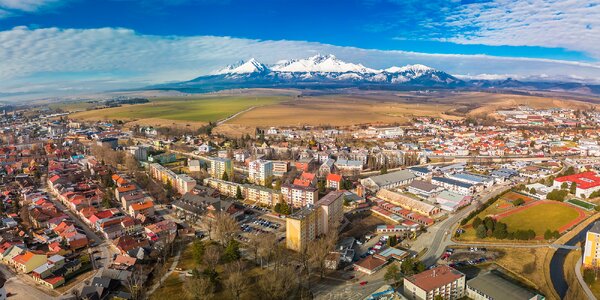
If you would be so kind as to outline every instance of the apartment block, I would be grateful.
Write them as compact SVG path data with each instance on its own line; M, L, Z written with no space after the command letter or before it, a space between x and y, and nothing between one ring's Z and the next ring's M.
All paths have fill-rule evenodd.
M232 160L228 158L216 157L210 157L208 158L210 165L209 173L212 178L222 179L224 173L227 173L229 179L233 178L234 173Z
M585 245L583 257L583 263L584 267L593 268L600 267L600 221L596 221L594 224L586 234Z
M255 160L249 163L249 180L255 184L264 185L269 177L273 176L273 162L266 160L258 159L260 160Z
M308 186L302 186L291 184L282 185L281 190L282 196L284 201L292 206L297 207L303 207L307 205L313 205L318 199L318 192L317 188L312 187Z
M336 229L343 217L343 197L344 193L341 191L332 191L320 200L314 205L308 205L301 210L291 215L286 218L286 247L295 251L299 251L308 246L309 243L320 235L325 234L331 230Z

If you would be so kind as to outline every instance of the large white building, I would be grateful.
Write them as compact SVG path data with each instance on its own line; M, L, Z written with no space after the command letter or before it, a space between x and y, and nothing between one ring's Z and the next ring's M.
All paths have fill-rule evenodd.
M273 162L266 160L258 159L250 162L249 167L249 180L255 184L264 185L269 177L273 176Z
M408 299L415 300L431 300L438 296L439 296L443 299L451 300L460 299L465 296L465 280L466 276L462 273L446 265L442 265L425 271L415 275L404 278L404 288L403 293Z

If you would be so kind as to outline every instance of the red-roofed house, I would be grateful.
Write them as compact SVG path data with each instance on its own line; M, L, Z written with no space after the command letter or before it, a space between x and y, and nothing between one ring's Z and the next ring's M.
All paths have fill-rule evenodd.
M600 190L600 175L594 172L589 171L576 174L565 176L559 177L555 179L553 184L553 188L560 189L563 184L566 182L569 188L573 182L576 184L576 196L584 195L588 197L594 192Z
M404 295L409 299L434 299L437 295L444 299L452 300L464 298L465 294L465 275L462 273L446 265L442 265L412 276L404 278Z
M326 187L329 189L340 190L343 178L342 175L330 173L330 174L327 175L326 180Z

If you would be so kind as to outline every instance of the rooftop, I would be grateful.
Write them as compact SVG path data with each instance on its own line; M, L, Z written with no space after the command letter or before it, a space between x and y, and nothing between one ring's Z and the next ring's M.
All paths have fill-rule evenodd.
M442 265L409 277L404 278L411 282L420 288L426 291L430 291L442 286L446 285L459 279L465 275L458 271L446 265Z
M488 296L492 299L530 299L537 295L536 294L497 275L492 272L488 272L472 279L467 282L467 286L472 289L476 290Z

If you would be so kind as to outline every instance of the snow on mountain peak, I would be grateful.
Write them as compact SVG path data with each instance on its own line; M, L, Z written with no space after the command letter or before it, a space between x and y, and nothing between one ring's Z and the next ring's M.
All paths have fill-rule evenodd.
M245 62L243 61L236 64L230 65L225 68L218 71L214 74L220 75L218 74L241 74L260 73L265 71L268 69L267 66L259 62L253 58L252 58Z
M376 73L376 70L367 68L360 64L347 63L338 59L333 55L324 55L318 54L311 57L304 59L283 61L275 65L271 68L273 71L284 72L324 72L343 73L347 72L366 73Z
M394 66L386 69L374 69L368 68L360 64L348 63L341 60L330 54L324 55L318 54L307 58L278 61L276 64L268 66L259 62L253 58L247 61L242 61L218 71L213 74L220 75L229 75L236 79L237 75L260 74L277 74L286 78L293 76L297 73L306 73L302 78L307 78L312 77L311 73L315 73L340 79L350 79L359 80L359 76L367 80L381 81L386 80L387 76L392 76L391 80L403 82L431 73L434 69L424 65L419 64L409 65L398 67ZM345 74L344 76L334 74Z
M424 73L430 71L434 71L435 69L429 67L421 64L416 64L412 65L407 65L402 67L398 67L394 66L383 70L389 73L402 73L406 72L419 73Z

